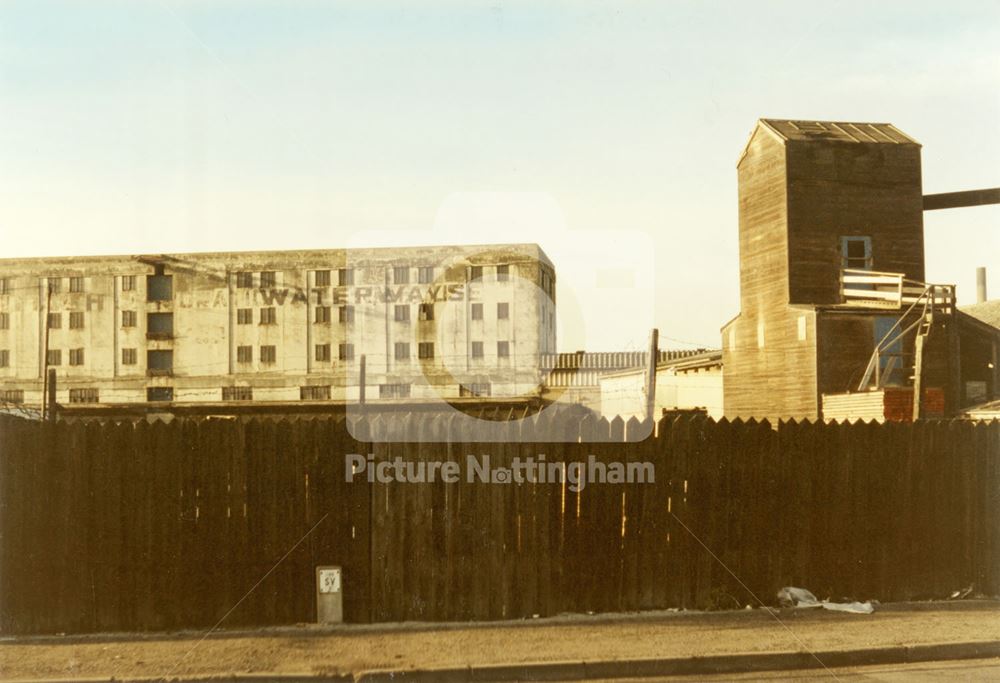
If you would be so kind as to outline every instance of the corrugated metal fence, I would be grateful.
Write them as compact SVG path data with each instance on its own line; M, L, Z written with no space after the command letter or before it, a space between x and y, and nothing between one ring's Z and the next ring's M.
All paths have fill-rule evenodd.
M343 565L347 621L501 619L572 612L683 608L733 608L772 599L781 585L803 586L822 596L888 600L941 597L970 584L986 594L997 594L1000 563L1000 423L940 422L877 425L763 424L680 418L660 423L656 438L626 443L625 431L643 432L637 422L525 420L522 443L463 443L446 418L421 416L362 421L355 434L405 433L408 426L442 442L374 444L354 441L341 418L117 424L42 424L10 418L0 420L0 625L4 633L98 632L284 624L314 620L314 566ZM655 465L654 484L590 484L577 493L560 484L488 484L467 481L414 484L345 482L345 453L371 453L378 460L436 461L488 454L493 466L509 466L515 457L546 455L547 462L648 461ZM555 430L591 443L540 443Z

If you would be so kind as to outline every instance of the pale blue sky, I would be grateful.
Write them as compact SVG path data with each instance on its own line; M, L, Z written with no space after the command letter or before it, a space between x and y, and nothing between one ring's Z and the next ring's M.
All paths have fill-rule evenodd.
M0 5L0 222L4 256L327 247L368 244L538 241L556 263L566 315L559 344L564 350L642 348L650 325L658 325L667 346L681 340L718 346L720 326L738 311L736 159L757 117L890 121L922 143L925 192L1000 186L1000 3L831 2L819 3L553 2L224 2L6 2ZM960 300L974 297L974 267L990 268L993 296L1000 295L1000 206L927 213L928 279L958 284ZM594 285L601 268L636 269L636 289L601 290Z

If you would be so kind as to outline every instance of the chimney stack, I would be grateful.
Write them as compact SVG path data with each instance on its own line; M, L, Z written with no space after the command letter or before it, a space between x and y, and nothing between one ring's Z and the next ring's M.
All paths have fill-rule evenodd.
M986 269L985 267L984 267L978 267L976 271L977 303L982 303L987 301Z

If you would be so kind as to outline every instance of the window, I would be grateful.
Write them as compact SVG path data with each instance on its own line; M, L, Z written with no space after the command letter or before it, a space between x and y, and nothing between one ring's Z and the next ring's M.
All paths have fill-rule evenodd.
M350 268L342 268L338 270L338 284L341 286L349 286L354 284L354 269Z
M173 313L147 313L147 338L154 339L168 339L173 337Z
M405 342L396 342L394 346L394 358L397 360L408 360L410 357L410 352L409 343Z
M84 291L84 278L79 276L69 277L69 291L72 293L79 293Z
M330 315L331 311L329 306L317 306L315 309L315 314L314 323L330 323Z
M496 280L499 282L505 282L509 280L509 265L497 265L496 270Z
M253 288L253 272L239 272L236 274L237 288Z
M121 313L122 327L127 328L136 327L137 323L137 313L133 310L123 310Z
M62 325L62 318L61 313L50 313L48 316L48 327L51 329L60 329Z
M61 290L61 278L55 278L51 277L47 279L48 291L52 293L59 293Z
M424 321L430 321L434 320L434 303L421 303L419 306L419 320Z
M472 358L484 358L484 349L483 342L479 341L471 342L471 354Z
M477 383L461 384L459 388L459 395L462 397L489 397L491 394L491 384L487 382L485 383Z
M872 266L872 261L871 238L859 236L857 237L841 237L842 259L842 268L853 269L871 270Z
M70 329L82 329L84 326L84 312L70 312L69 317L69 325Z
M409 284L409 266L399 266L393 268L393 282L396 284Z
M497 304L497 319L509 319L509 303L504 302Z
M135 288L135 276L131 275L127 276L121 276L121 291L133 291Z
M0 295L8 294L9 284L8 278L0 278Z
M300 400L329 400L331 397L331 386L327 385L323 385L321 386L304 386L300 387Z
M274 288L276 285L276 273L273 271L264 271L260 273L260 288Z
M71 349L69 352L69 364L72 366L79 366L84 364L84 348L78 348L76 349Z
M260 324L265 325L276 324L276 309L273 307L260 308Z
M134 348L122 348L122 365L135 365L137 362L137 350Z
M251 363L253 359L252 346L246 345L237 346L237 362L242 363Z
M9 367L10 360L9 359L9 350L3 349L5 350L0 350L0 367Z
M350 305L344 305L339 307L339 323L354 323L355 315L354 307Z
M434 280L434 266L422 266L418 268L418 283L425 284L432 283Z
M470 273L469 277L470 281L481 280L483 276L483 266L470 266Z
M61 350L49 350L47 354L47 364L51 366L57 366L61 365Z
M483 320L483 304L479 303L473 303L471 306L471 320Z
M172 276L168 275L157 274L147 276L147 301L169 301L172 297Z
M339 360L344 361L354 361L354 345L349 343L341 343L339 346Z
M316 287L326 287L331 285L331 274L329 270L316 270L314 278L314 283Z
M242 325L248 324L252 324L253 318L253 309L249 308L238 308L237 311L237 324Z
M173 371L173 350L147 350L147 372L151 375L170 375Z
M328 342L327 344L317 344L315 347L315 360L321 362L327 362L331 360L331 346Z
M434 359L434 342L420 342L418 345L418 359Z
M379 392L380 398L385 398L389 399L394 398L408 398L410 395L410 385L402 383L391 383L387 384L379 384Z
M260 359L262 363L267 363L272 364L276 362L276 346L272 345L262 345L260 348Z
M0 330L5 330L9 329L9 314L4 312L5 313L0 313Z
M0 390L0 402L17 403L24 403L24 391L20 389L15 389L13 390Z
M77 388L69 390L69 403L95 403L99 402L99 393L97 388Z
M236 387L231 386L227 387L222 387L222 401L248 401L253 399L252 387L246 386L240 386Z
M173 399L173 387L147 387L147 401L153 402L172 401Z
M498 341L497 344L497 356L500 358L509 358L510 354L510 343L507 341Z
M410 307L407 303L403 305L396 305L394 311L394 319L398 322L410 322Z

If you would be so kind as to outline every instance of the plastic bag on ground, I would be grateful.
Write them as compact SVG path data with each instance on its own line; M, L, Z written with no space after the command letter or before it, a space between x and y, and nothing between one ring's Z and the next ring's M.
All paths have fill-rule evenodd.
M870 601L862 602L838 603L818 600L815 595L806 589L794 587L784 587L778 591L777 596L780 605L786 607L790 606L798 608L813 608L818 607L829 610L859 614L869 614L873 612L874 608Z

